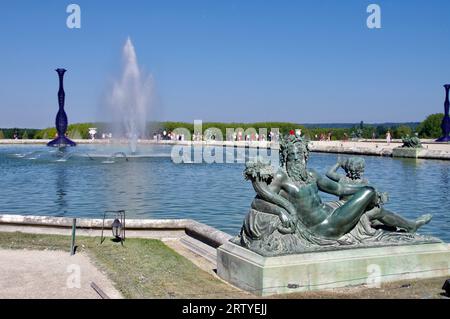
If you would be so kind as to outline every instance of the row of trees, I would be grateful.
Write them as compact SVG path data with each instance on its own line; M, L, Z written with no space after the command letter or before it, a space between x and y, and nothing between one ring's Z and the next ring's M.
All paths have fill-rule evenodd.
M14 128L10 128L8 129L0 129L0 139L12 139L16 137L20 139L32 139L36 138L36 134L40 131L37 129L24 129Z
M369 139L373 137L374 133L377 138L384 138L387 131L389 130L394 138L401 138L407 135L412 135L417 132L421 138L438 138L441 134L441 130L440 126L443 118L443 113L439 113L430 115L416 127L412 125L396 125L391 126L383 125L363 125L363 123L356 125L352 128L334 128L306 127L300 124L287 122L268 122L246 123L231 123L209 122L202 123L202 131L212 127L220 129L225 139L227 128L247 130L249 128L254 128L258 132L260 128L267 129L267 134L272 129L277 128L281 134L288 134L290 130L301 129L303 135L311 139L315 139L322 135L327 136L331 133L332 140L340 140L353 137L356 133L360 134L362 138ZM14 129L0 129L0 138L13 138L16 134L18 138L27 139L50 139L55 137L56 133L56 128L47 128L42 130L30 129ZM90 127L97 127L99 136L103 133L110 132L110 129L106 123L77 123L68 126L68 136L73 139L86 139L90 137L88 132ZM185 128L193 134L194 130L194 124L183 122L154 122L148 124L148 134L147 138L152 138L153 134L160 133L164 131L169 132L173 131L177 128Z
M421 138L438 138L441 134L441 130L440 125L443 118L443 113L429 115L419 126L411 124L405 125L363 125L362 123L351 128L340 128L306 127L300 124L289 122L267 122L245 123L231 123L209 122L202 123L202 131L212 127L220 129L224 137L226 136L226 129L231 128L235 129L240 128L245 131L249 128L255 128L258 132L260 128L265 128L269 131L273 128L278 128L281 134L286 134L293 129L302 129L302 133L311 139L322 136L321 134L327 136L330 132L332 140L341 140L347 137L351 137L353 133L360 131L362 138L371 139L374 133L377 138L384 138L387 131L391 132L393 138L401 138L407 135L411 135L418 133ZM155 128L160 131L165 130L169 132L181 127L188 129L192 135L194 128L193 123L179 122L161 122L157 124L153 123L149 132L155 132Z
M89 128L94 127L103 129L106 125L102 123L77 123L75 124L70 124L67 129L67 133L69 138L74 139L89 139ZM56 129L54 127L48 128L41 130L36 133L35 138L40 139L51 139L55 137L57 133Z
M224 137L226 136L226 129L231 128L235 130L239 128L245 131L249 128L254 128L257 132L261 128L267 129L267 134L273 128L277 128L282 135L287 134L290 130L301 129L303 134L309 138L314 139L322 135L327 136L330 132L332 140L341 140L346 138L350 138L359 131L362 138L369 139L373 137L374 133L377 138L384 138L388 130L391 132L393 138L401 138L407 135L412 135L417 132L421 138L439 138L441 133L440 124L444 114L433 114L417 126L412 124L388 125L364 125L362 123L351 128L339 128L307 127L300 124L289 122L267 122L245 123L231 123L209 122L202 123L202 131L212 127L220 129ZM169 132L181 127L188 129L193 135L194 127L193 123L179 122L162 122L151 125L150 134L156 131L161 132L165 130Z

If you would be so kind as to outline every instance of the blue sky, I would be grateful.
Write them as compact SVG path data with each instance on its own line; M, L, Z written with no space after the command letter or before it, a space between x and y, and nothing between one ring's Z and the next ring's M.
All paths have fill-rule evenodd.
M102 105L110 84L120 71L122 46L129 35L132 39L141 66L153 76L156 89L155 119L189 121L193 120L238 122L269 121L290 121L302 123L420 121L429 113L443 112L444 83L450 82L450 1L361 1L357 0L287 1L211 1L100 1L37 1L3 0L0 7L0 127L52 127L57 108L57 75L53 70L58 67L66 67L66 110L71 122L102 120ZM66 24L66 5L77 2L81 8L81 29L67 29ZM368 29L366 8L372 2L381 6L381 29Z

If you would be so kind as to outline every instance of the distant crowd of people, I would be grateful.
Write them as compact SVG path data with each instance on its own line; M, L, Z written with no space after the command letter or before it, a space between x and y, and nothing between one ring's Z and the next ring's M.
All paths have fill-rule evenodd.
M269 134L260 134L256 132L252 132L244 135L244 132L239 130L234 132L226 137L226 141L275 141L279 139L279 133L277 132L270 131ZM182 141L186 140L185 134L177 134L171 131L164 130L161 132L157 132L153 134L153 140L157 141L166 140L178 141ZM211 131L206 131L205 135L199 132L195 132L192 136L192 141L203 141L218 140L219 138Z
M184 141L185 139L185 135L183 134L176 134L173 132L164 130L164 131L156 133L153 134L153 139L157 141L164 140L173 140Z
M270 131L269 134L260 134L256 132L245 133L244 131L238 130L226 136L226 141L278 141L280 134L278 131ZM176 134L171 131L164 130L153 134L153 140L159 141L163 140L182 141L186 140L185 134ZM207 133L203 134L195 131L192 137L192 141L200 141L217 140L217 136L213 133L206 131ZM314 134L314 140L319 141L332 141L332 130L327 133ZM294 134L298 136L302 136L302 129L296 129L294 130L290 130L290 134ZM392 136L389 130L386 133L386 143L391 144ZM349 141L349 136L345 131L342 138L342 141ZM372 139L376 139L376 133L372 132Z
M258 141L264 142L265 141L279 141L280 135L278 131L271 131L267 134L260 134L256 131L252 132L245 132L242 130L233 130L230 134L226 136L225 140L230 141L245 141L249 142ZM164 130L153 133L153 140L158 141L170 140L171 141L183 141L187 140L186 134L176 132L164 129ZM192 137L192 141L212 141L220 139L213 133L215 130L206 130L204 134L195 131ZM327 133L314 134L314 140L319 141L332 141L332 130ZM392 133L388 129L385 135L386 142L389 146L392 140ZM302 129L296 129L294 130L290 130L289 134L294 134L298 136L302 136ZM103 132L100 137L103 139L112 139L112 133ZM90 129L89 133L92 139L95 139L97 132L92 129ZM345 131L341 140L344 141L349 141L349 136ZM19 139L19 134L15 131L13 137L15 139ZM371 134L374 141L377 137L375 131ZM352 133L352 139L354 139L354 133Z
M330 130L327 134L323 133L320 133L320 135L315 134L315 140L324 141L331 141L332 133ZM347 138L348 140L348 137L346 133L344 133L344 139Z

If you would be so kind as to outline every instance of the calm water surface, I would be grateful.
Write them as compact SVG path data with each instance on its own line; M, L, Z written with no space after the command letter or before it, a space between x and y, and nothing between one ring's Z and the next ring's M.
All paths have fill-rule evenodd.
M100 155L111 154L118 150L108 147L78 146L74 155L67 156L61 161L44 146L0 146L0 212L14 214L91 217L100 218L105 210L126 209L128 218L191 218L218 228L233 235L238 233L244 217L254 196L251 184L243 179L244 164L174 164L169 156L171 148L164 146L142 146L140 152L151 157L133 157L126 161L122 158L109 159ZM390 202L385 206L409 218L415 218L424 213L432 213L434 217L430 224L422 228L422 233L431 234L450 242L450 161L424 160L406 160L381 157L366 157L366 177L381 191L390 192ZM312 153L308 166L324 173L336 160L338 155ZM324 194L323 199L334 200L331 196Z

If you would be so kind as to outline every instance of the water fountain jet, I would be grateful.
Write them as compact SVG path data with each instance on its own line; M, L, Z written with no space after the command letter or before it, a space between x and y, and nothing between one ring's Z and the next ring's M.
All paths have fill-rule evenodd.
M120 123L121 134L127 138L130 148L132 154L136 154L138 139L144 137L146 132L146 123L149 110L152 92L152 80L151 76L143 75L138 65L135 49L129 37L123 48L123 68L120 80L114 84L112 90L108 103L114 119L113 123Z

